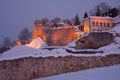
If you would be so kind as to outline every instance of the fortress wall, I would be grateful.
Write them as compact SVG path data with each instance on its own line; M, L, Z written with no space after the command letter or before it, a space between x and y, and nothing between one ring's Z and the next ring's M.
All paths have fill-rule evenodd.
M66 28L57 28L53 29L49 28L42 28L38 26L36 27L35 28L33 34L33 39L37 37L37 36L41 37L45 42L46 40L46 43L50 46L64 46L68 44L70 42L74 40L75 40L75 36L74 38L76 31L74 27Z

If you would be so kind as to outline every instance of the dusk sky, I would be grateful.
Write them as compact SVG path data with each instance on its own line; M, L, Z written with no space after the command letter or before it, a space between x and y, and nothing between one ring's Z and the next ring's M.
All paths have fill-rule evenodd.
M12 40L16 40L18 39L18 35L21 30L26 27L31 31L33 32L33 30L34 24L33 24L36 19L39 19L47 17L48 19L52 19L56 17L59 17L63 19L69 18L69 19L73 18L78 12L78 14L81 20L82 19L85 12L89 12L89 10L93 9L95 5L96 5L101 2L106 2L108 5L113 6L118 6L116 5L120 4L120 0L0 0L0 42L2 42L4 37L8 37L12 39Z

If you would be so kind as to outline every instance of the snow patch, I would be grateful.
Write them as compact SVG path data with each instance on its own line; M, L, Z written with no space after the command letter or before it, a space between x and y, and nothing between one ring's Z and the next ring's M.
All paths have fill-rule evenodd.
M37 49L39 48L46 47L48 45L39 37L38 37L33 40L33 41L26 45L26 46Z
M71 42L68 44L68 47L75 47L76 45L76 43L74 43L78 40L75 40Z

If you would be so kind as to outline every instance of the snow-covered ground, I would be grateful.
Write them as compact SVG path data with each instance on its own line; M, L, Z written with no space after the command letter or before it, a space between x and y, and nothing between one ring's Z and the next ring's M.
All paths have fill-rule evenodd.
M110 30L111 32L120 33L120 24L117 24L115 27Z
M105 67L99 68L89 69L81 71L69 73L58 75L56 75L48 77L35 79L33 80L120 80L120 65L114 65L116 66Z

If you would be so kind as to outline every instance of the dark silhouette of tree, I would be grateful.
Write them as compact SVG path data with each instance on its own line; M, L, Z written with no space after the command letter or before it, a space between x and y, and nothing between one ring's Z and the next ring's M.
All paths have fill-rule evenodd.
M109 9L111 9L111 7L104 2L103 2L99 3L99 4L95 6L93 10L90 10L89 15L92 16L92 15L97 16L109 16Z
M118 9L114 7L115 8L110 9L109 12L109 16L111 17L115 17L119 14L119 10Z
M8 47L8 48L12 47L12 43L10 38L9 37L5 37L3 41L3 45L4 47Z
M49 19L46 17L42 19L43 21L47 23L48 21L49 23Z
M72 25L70 20L68 19L63 19L62 23L63 22L67 24Z
M58 17L57 17L52 20L50 21L54 23L55 23L55 24L60 22L62 20Z
M120 16L120 3L116 8L119 10L118 13Z
M85 11L84 18L84 19L88 17L87 11L86 13Z
M32 33L26 28L24 28L19 34L18 36L20 41L22 41L23 44L27 44L25 43L27 42L31 39L32 35Z
M9 50L11 48L4 46L2 47L0 47L0 54L4 52Z
M80 21L78 15L77 13L74 19L74 24L75 26L80 25Z
M98 7L96 12L95 15L97 16L101 16L99 7Z

